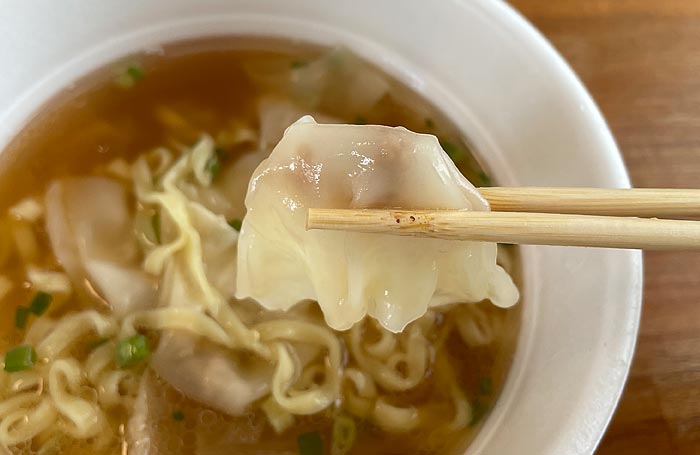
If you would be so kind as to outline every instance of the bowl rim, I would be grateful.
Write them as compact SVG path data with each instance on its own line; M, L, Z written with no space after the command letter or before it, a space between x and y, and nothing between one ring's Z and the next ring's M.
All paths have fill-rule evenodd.
M613 171L614 185L621 188L632 188L632 183L622 153L602 112L591 94L574 70L544 34L519 11L505 0L474 0L488 14L506 21L513 30L517 30L553 64L555 70L565 81L592 121L597 136L605 145L605 159L607 168ZM633 328L626 336L626 342L622 347L629 355L618 381L614 400L598 423L599 427L593 432L598 435L590 439L588 447L575 453L593 453L601 443L620 401L630 373L640 327L642 312L644 277L643 252L639 250L625 250L629 260L632 281L635 285L629 289L630 317ZM471 0L455 0L460 3L468 4Z

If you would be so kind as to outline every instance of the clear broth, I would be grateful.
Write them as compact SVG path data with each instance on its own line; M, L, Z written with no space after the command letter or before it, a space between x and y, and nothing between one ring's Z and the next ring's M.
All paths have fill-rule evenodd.
M8 207L27 196L41 198L50 180L67 176L94 174L99 167L117 158L132 160L142 153L167 143L171 139L169 130L153 112L165 106L179 113L199 130L215 135L234 119L254 125L258 123L256 100L263 94L243 68L248 64L263 59L283 65L295 65L318 56L323 50L316 47L287 42L233 38L214 38L170 44L157 53L133 55L87 76L49 102L29 123L0 156L0 213L6 213ZM208 421L211 433L207 437L214 441L233 426L261 432L259 444L227 442L234 453L247 454L297 453L297 435L307 431L319 431L327 445L330 438L332 419L325 414L299 419L295 426L281 435L276 435L257 412L240 419L228 417L190 401L163 383L162 390L173 407L162 412L162 429L172 433L170 441L163 441L161 450L171 453L181 450L191 452L197 422ZM447 342L447 352L465 392L482 418L495 403L511 363L519 328L520 306L505 311L492 306L488 309L503 321L503 331L491 345L469 349L453 332ZM445 143L464 152L456 162L464 174L478 186L489 183L489 178L469 150L469 145L460 133L440 112L403 85L387 76L392 85L391 92L404 95L384 99L368 112L348 113L330 108L325 112L349 123L367 123L406 127L414 131L435 134ZM386 433L367 423L359 423L357 440L351 452L355 454L461 453L476 433L483 419L476 419L469 428L437 442L429 430L399 434ZM19 257L14 257L0 272L20 285L1 301L4 317L0 318L0 348L5 349L21 342L24 332L15 328L13 316L17 305L26 304L34 293L24 280L24 269ZM116 76L136 61L146 76L128 89L113 82ZM38 227L40 253L39 264L57 267L44 232ZM427 395L444 393L428 378L410 397L410 401L419 402ZM63 454L85 453L85 447L74 443L63 447ZM172 422L172 410L182 410L185 418L181 425ZM517 250L513 249L514 280L519 283ZM123 424L128 416L114 415L113 428ZM78 308L72 300L63 305L62 313ZM435 418L450 410L434 409ZM407 93L411 103L397 102ZM485 391L485 377L492 383ZM112 446L106 454L119 449Z

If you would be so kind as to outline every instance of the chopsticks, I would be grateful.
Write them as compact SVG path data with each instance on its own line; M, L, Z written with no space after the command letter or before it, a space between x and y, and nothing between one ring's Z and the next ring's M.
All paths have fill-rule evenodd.
M309 208L306 229L322 229L436 238L454 240L465 240L523 244L558 245L642 249L700 249L700 221L653 219L619 216L601 216L592 214L654 216L700 216L700 190L644 189L517 188L481 188L480 192L496 211L482 212L459 210L352 209L333 209Z
M515 187L485 187L478 189L480 193L489 203L492 211L555 213L646 217L700 217L700 189L623 189L577 188Z

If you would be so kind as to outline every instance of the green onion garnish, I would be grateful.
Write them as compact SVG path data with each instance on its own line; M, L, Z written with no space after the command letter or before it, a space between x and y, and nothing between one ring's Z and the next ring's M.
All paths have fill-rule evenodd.
M478 399L476 399L473 404L472 409L472 417L469 426L474 426L478 424L488 412L488 405L483 403Z
M31 312L30 312L29 308L22 306L17 306L15 314L15 326L19 329L24 329L27 323Z
M319 432L310 432L299 435L297 441L300 455L323 455L323 442Z
M20 306L16 308L15 317L15 326L20 329L24 329L25 328L31 314L38 316L41 316L48 308L53 298L51 295L42 291L38 291L28 307Z
M139 81L145 78L145 73L142 67L138 65L132 65L127 68L126 73L131 77L133 81Z
M156 243L161 245L161 218L160 211L156 211L156 212L151 218L151 225Z
M30 312L37 316L41 316L48 308L53 299L51 295L43 291L39 291L34 297L31 302L29 308Z
M238 219L232 219L227 223L234 229L240 232L242 225L242 220Z
M183 421L185 417L184 413L180 410L177 410L173 412L172 417L175 421Z
M125 71L121 72L115 79L115 83L119 86L125 89L131 88L138 82L145 78L145 73L143 69L140 65L134 64L127 67Z
M480 186L490 186L492 185L492 181L490 176L483 171L480 171L478 175L478 176L480 180Z
M340 415L334 420L332 434L332 438L331 455L345 455L350 452L351 449L354 444L356 436L356 427L355 422L351 417Z
M463 157L463 152L454 144L450 142L444 141L440 141L440 145L449 157L455 162L461 160Z
M491 378L489 377L483 377L480 379L479 386L479 393L483 395L488 395L492 394L493 390L493 382Z
M362 116L357 116L355 119L354 123L357 125L366 125L368 122L366 118Z
M150 355L150 351L148 341L144 335L139 334L120 341L117 345L115 359L117 366L122 369L132 367L146 360Z
M208 159L205 165L205 169L211 176L213 181L217 177L221 170L221 165L218 153L215 153Z
M221 147L216 147L215 149L215 153L218 158L220 162L224 162L228 160L229 156L229 154L227 150Z
M293 69L297 69L305 67L308 63L308 62L300 60L295 60L290 63L290 67Z
M8 351L5 356L5 361L4 370L8 372L13 372L22 371L33 367L37 360L37 356L32 346L27 345L23 345L14 348Z

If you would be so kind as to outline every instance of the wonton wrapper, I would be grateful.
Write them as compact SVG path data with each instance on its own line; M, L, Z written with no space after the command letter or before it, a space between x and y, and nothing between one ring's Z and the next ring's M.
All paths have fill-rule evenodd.
M433 136L414 133L402 128L370 126L318 124L308 115L290 126L270 157L259 166L251 179L246 200L247 212L239 239L238 251L237 298L254 298L269 310L285 310L305 299L317 300L330 327L343 331L369 314L390 331L399 332L410 322L423 315L428 307L460 302L476 302L486 299L501 307L513 306L519 298L517 289L509 276L496 262L497 246L493 243L424 239L360 233L305 230L307 208L396 208L489 210L487 203L461 174Z
M124 189L117 181L103 177L81 177L55 181L50 184L45 197L46 211L46 227L54 254L68 274L76 287L84 286L85 280L89 280L92 286L110 306L115 315L121 317L134 311L144 309L153 305L156 299L156 282L140 269L137 246L133 236L133 227Z

